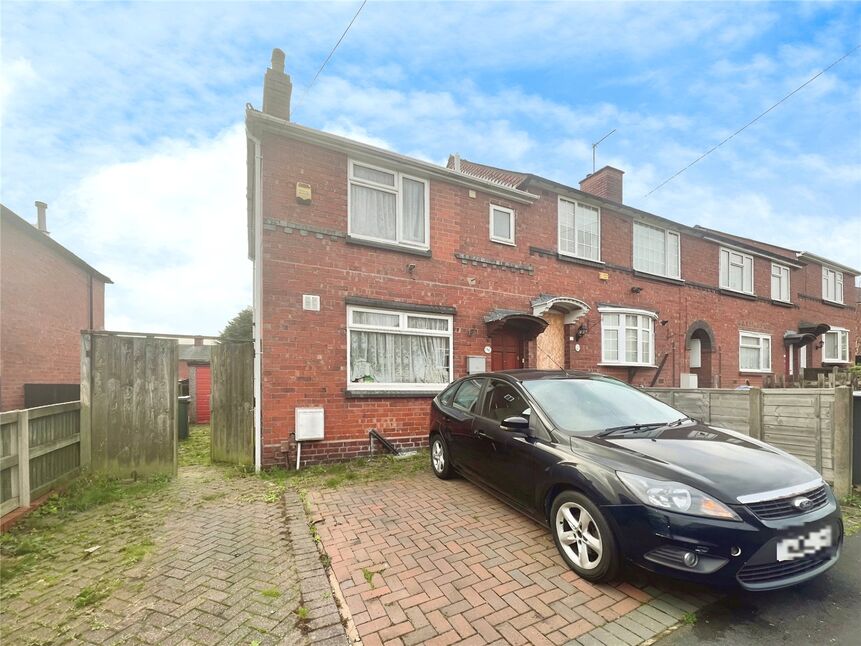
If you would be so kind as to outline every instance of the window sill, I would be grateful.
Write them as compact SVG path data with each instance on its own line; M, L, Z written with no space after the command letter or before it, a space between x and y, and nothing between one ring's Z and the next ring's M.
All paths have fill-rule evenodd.
M740 369L738 374L759 374L763 375L772 373L771 369L756 370L752 369L743 369L745 370Z
M429 249L425 250L417 248L405 246L394 243L388 243L370 240L352 235L347 235L346 240L347 244L352 244L374 248L383 250L392 251L430 258L432 255Z
M430 392L426 391L394 390L357 390L345 389L345 398L350 399L375 398L433 398L444 389L442 387L437 391Z
M516 247L516 243L514 241L502 239L495 238L491 237L490 241L494 243L513 247Z
M840 302L833 301L826 299L821 299L821 303L824 305L847 310L848 306L843 303L838 303Z
M679 278L669 277L642 271L643 270L633 270L632 272L635 277L667 283L681 286L685 284L685 281Z
M634 367L639 368L656 369L657 365L652 364L632 363L599 363L598 366L601 367L620 367L629 368Z
M602 261L598 260L589 259L557 252L556 255L557 259L561 261L584 265L599 268L605 267L606 263Z
M739 298L752 301L758 300L755 294L747 293L722 287L719 289L719 293L722 295Z
M823 358L822 361L823 364L844 365L846 365L850 363L847 359L847 361L832 359L827 359Z
M771 299L771 304L777 306L787 308L792 308L797 307L792 302L788 301L784 301L775 299Z

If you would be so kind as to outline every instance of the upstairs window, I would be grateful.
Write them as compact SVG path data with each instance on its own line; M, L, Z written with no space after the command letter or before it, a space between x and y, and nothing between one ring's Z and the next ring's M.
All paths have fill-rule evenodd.
M739 366L740 372L760 372L767 373L771 371L771 339L770 335L750 332L740 332L739 357Z
M822 271L822 299L841 304L844 302L843 297L843 273L823 266Z
M637 222L633 226L633 265L635 270L657 275L676 279L680 278L680 238L677 232L667 230Z
M607 308L600 308L602 341L602 363L616 365L633 365L650 366L654 365L654 325L655 315L637 310L630 310Z
M753 281L753 257L749 255L723 248L720 251L720 279L719 283L721 288L748 294L754 294Z
M790 271L788 267L772 263L771 276L771 299L779 301L790 302Z
M833 328L823 335L823 363L849 363L849 335L848 330L841 328Z
M348 389L353 390L396 390L441 391L451 380L452 317L428 314L350 307L348 311Z
M515 212L511 209L490 204L490 240L496 242L511 245L515 245Z
M561 198L558 205L558 249L560 254L596 261L600 261L600 210L596 207Z
M422 249L428 249L428 185L427 181L397 172L353 161L349 162L349 234L358 238Z

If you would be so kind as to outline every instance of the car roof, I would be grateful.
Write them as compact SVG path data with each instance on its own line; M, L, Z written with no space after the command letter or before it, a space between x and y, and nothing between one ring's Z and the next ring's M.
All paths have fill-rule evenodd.
M525 381L551 379L578 379L602 377L607 377L598 373L575 370L550 370L528 369L514 369L469 375L471 377L500 377L519 382Z

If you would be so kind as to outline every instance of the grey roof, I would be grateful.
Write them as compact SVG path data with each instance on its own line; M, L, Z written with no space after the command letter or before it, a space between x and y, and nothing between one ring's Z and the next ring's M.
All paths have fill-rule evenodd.
M204 345L179 345L179 360L191 362L211 363L211 350L212 346Z

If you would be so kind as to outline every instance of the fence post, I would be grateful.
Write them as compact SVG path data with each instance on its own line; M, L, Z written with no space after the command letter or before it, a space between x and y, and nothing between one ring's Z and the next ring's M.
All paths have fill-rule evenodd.
M839 499L850 493L852 486L852 411L853 403L851 387L846 386L835 387L832 422L834 436L833 453L834 485L834 493Z
M25 409L18 412L17 426L18 432L18 478L19 506L26 509L30 504L30 457L29 434L29 410Z
M748 391L749 409L749 436L755 439L763 440L764 429L763 428L763 394L761 388L752 388Z
M81 405L80 414L80 442L79 446L80 456L79 464L82 470L88 469L91 464L92 449L91 428L91 364L92 342L93 337L89 334L83 333L81 337L81 369L80 373L81 377L80 396Z

